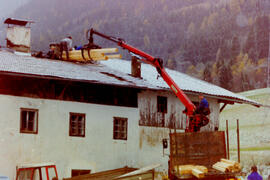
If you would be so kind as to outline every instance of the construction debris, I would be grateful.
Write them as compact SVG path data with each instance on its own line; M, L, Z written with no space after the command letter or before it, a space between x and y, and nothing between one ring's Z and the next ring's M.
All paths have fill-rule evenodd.
M180 175L183 175L192 174L192 168L194 168L194 165L179 165L181 166L176 167L178 166L175 167L177 173L178 172L179 172ZM178 171L177 170L178 168Z
M147 166L140 169L136 170L132 172L127 173L116 178L117 179L126 178L124 177L129 177L142 174L154 169L161 166L161 164L152 164L154 165Z
M208 173L208 171L207 167L203 166L195 166L195 168L203 172L204 173Z
M179 173L179 175L193 175L198 178L203 178L208 171L207 167L203 166L195 165L180 165L175 167L175 171Z
M91 174L81 175L69 178L65 178L62 180L106 180L108 179L113 180L111 179L118 180L139 180L137 179L144 180L154 180L154 175L155 173L154 169L160 166L160 164L157 164L149 166L139 169L138 169L127 167L116 169L99 172Z
M192 169L192 174L198 178L203 178L205 173L195 168Z
M127 173L130 172L137 170L138 169L128 167L125 167L121 168L110 170L99 172L83 175L76 176L68 178L64 178L63 180L90 180L92 179L97 180L103 180L107 178L108 179L112 179L119 176Z
M217 170L219 171L226 172L240 172L241 170L241 166L238 162L226 159L221 158L221 160L213 165L212 167Z

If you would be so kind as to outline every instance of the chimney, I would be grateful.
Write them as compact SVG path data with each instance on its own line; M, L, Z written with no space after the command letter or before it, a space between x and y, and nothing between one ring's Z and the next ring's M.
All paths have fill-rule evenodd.
M13 49L13 50L21 52L30 53L30 43L31 33L30 24L34 22L33 21L21 20L9 18L4 21L4 24L7 24L7 34L6 38L7 44L7 48ZM27 25L28 23L28 27Z
M141 78L141 62L136 56L132 56L131 69L131 74L132 76L137 78Z

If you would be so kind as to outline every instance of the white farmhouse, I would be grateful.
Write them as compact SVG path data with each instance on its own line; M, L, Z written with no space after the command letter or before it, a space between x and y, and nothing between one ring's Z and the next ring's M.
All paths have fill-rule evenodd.
M0 174L8 176L10 179L14 179L16 172L16 166L21 163L31 163L54 162L57 166L59 177L70 177L73 170L90 170L94 172L128 166L137 168L156 163L161 163L160 171L167 170L169 149L163 155L162 140L169 137L169 127L184 131L186 124L186 117L181 113L185 108L160 77L157 80L157 73L154 67L142 63L141 72L141 78L136 78L131 75L131 62L122 60L110 60L99 65L87 64L78 64L56 60L42 59L26 56L20 56L0 49L0 124L1 128L0 135ZM168 69L169 74L184 91L192 101L198 102L198 93L203 93L210 103L211 113L211 122L201 130L211 131L220 126L218 122L220 109L220 103L225 104L242 103L258 105L256 102L216 86L181 73Z

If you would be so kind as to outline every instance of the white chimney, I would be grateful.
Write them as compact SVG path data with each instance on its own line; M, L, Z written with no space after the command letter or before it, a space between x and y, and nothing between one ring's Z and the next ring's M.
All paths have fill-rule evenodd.
M7 48L10 48L16 51L30 53L31 31L30 24L34 22L33 21L21 20L9 18L4 21L5 22L3 23L8 25L7 30L7 34L6 38L7 44Z

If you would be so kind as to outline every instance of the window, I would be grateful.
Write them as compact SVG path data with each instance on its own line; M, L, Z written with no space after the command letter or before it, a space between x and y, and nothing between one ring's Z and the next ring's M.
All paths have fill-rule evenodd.
M37 134L38 132L38 110L36 109L29 109L21 108L20 126L20 133L28 133Z
M114 117L114 121L113 134L113 139L126 140L127 140L127 123L128 119L126 118L118 117Z
M71 173L71 177L73 177L83 175L90 174L91 172L91 170L84 170L76 169L72 169Z
M157 96L157 106L158 112L165 113L167 113L167 97L159 96Z
M72 136L85 137L85 114L75 113L70 113L70 122L69 135Z

